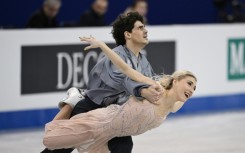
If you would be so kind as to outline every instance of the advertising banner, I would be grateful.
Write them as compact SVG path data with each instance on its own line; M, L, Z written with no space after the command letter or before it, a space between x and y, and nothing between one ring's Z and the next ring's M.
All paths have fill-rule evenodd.
M99 61L103 54L99 49L93 49L89 51L83 51L85 45L73 44L75 45L59 45L25 46L21 47L21 95L39 93L53 92L60 91L65 91L71 87L85 88L89 78L89 73L95 64ZM153 68L157 74L166 73L168 74L173 72L175 69L175 42L152 42L142 51L147 57ZM114 48L116 44L108 44L110 48Z

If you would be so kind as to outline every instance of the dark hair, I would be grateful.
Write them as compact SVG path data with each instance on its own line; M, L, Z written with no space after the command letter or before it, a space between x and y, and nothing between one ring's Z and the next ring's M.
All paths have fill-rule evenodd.
M144 25L143 17L137 12L130 12L126 15L122 14L118 16L118 17L113 24L113 28L111 33L112 33L114 40L115 38L116 44L117 46L121 45L125 45L126 43L125 37L124 34L125 31L132 32L132 30L134 27L135 22L138 21L142 22Z

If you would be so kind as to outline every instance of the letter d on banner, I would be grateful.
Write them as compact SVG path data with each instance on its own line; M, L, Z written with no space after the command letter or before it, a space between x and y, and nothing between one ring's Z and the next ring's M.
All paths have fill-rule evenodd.
M69 54L64 52L60 53L57 54L58 62L58 80L57 89L63 89L67 88L70 84L72 80L72 60ZM67 78L65 82L63 84L63 61L65 61L66 59L67 67ZM63 59L65 60L62 60Z

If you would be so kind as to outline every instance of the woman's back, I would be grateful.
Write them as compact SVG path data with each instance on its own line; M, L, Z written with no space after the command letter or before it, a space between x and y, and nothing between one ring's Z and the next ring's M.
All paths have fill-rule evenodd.
M114 118L114 120L109 124L108 125L108 130L109 128L111 132L114 132L110 129L115 129L114 133L111 135L117 136L121 136L138 135L143 133L149 130L157 127L161 125L165 117L162 117L156 113L155 106L147 101L140 101L135 98L136 97L131 97L126 103L121 106L116 105L116 107L119 107L119 110ZM115 107L113 106L108 106L111 107Z
M86 152L93 151L103 148L107 148L107 142L111 139L115 137L127 136L132 135L138 135L157 127L160 126L165 118L156 113L155 105L150 103L147 101L138 101L135 97L131 97L125 104L121 105L111 105L105 108L93 110L87 113L79 114L73 117L69 120L55 120L47 124L45 129L46 135L44 139L46 143L48 148L53 149L76 147L81 152L88 151ZM65 139L61 139L65 136Z
M153 128L160 126L165 118L165 116L161 116L158 112L156 112L157 105L152 104L145 100L141 101L137 100L135 97L131 97L126 103L122 105L118 105L114 104L102 109L94 110L84 114L80 114L73 117L72 120L77 119L83 123L89 121L89 123L94 132L102 133L108 135L105 137L112 137L110 138L116 137L134 135L138 135L143 133Z

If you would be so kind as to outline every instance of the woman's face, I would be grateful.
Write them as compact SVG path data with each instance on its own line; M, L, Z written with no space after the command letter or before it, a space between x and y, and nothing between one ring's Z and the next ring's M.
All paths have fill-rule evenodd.
M196 81L193 77L187 76L186 77L180 80L174 80L173 83L173 89L176 94L177 101L186 102L193 94L196 88Z

